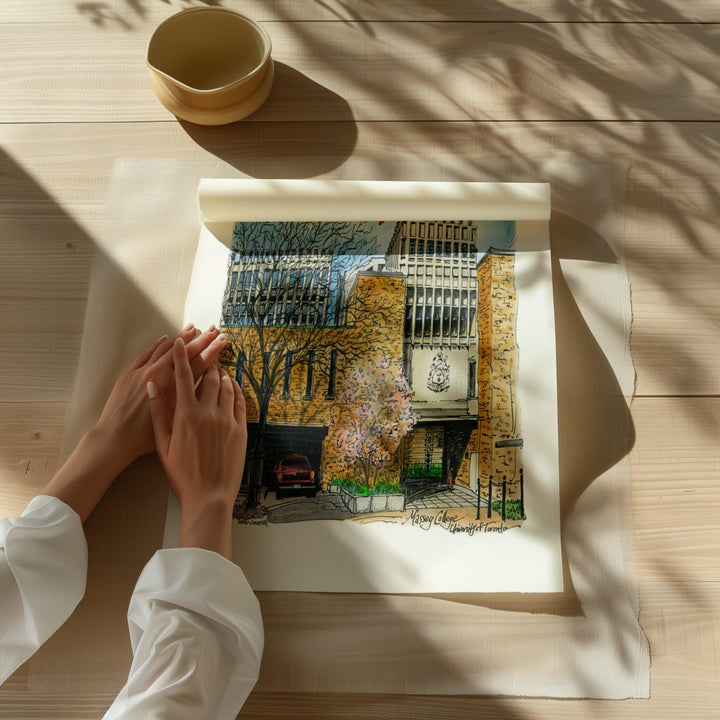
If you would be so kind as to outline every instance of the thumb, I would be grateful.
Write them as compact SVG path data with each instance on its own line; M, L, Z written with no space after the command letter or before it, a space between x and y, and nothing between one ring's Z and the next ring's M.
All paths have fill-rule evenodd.
M154 382L150 381L147 385L151 417L155 439L156 449L160 458L164 461L167 455L171 437L171 425L168 404L163 392Z

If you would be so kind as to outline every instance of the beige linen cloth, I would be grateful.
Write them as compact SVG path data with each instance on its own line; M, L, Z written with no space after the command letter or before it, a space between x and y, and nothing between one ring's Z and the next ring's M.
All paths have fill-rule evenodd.
M565 592L551 595L474 594L426 596L301 593L259 593L266 629L266 647L258 691L445 694L497 694L531 696L618 698L649 696L649 648L638 622L638 593L633 569L626 456L634 436L628 403L635 376L629 350L630 295L619 244L623 181L601 164L579 170L571 158L561 157L547 163L543 177L522 178L563 187L562 199L583 192L583 218L573 217L573 207L553 207L551 227L555 297ZM108 206L108 231L99 239L89 295L80 362L64 443L65 455L97 417L113 381L141 349L159 335L179 329L199 230L197 189L200 178L239 176L226 165L211 158L203 162L125 160L117 165ZM155 458L138 461L117 481L86 525L91 554L87 595L71 619L30 662L30 683L35 691L74 694L116 692L123 685L131 659L125 619L127 603L141 568L162 542L168 489Z

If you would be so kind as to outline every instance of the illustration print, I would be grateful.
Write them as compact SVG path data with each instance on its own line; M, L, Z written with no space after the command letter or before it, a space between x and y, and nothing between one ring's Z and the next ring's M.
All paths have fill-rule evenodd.
M220 325L230 342L222 358L223 365L238 381L246 395L249 435L245 474L233 515L238 523L267 524L322 520L399 523L469 534L518 526L525 517L521 427L515 387L518 352L515 338L517 310L513 222L403 220L394 222L317 222L235 223Z

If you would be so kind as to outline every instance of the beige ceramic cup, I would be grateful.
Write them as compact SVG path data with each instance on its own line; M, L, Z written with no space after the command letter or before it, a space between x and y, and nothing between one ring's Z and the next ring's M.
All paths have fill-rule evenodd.
M199 7L182 11L172 16L159 25L150 39L147 54L153 88L160 102L177 117L202 125L218 125L234 122L249 115L260 107L269 95L274 75L270 36L258 23L234 11L219 7Z

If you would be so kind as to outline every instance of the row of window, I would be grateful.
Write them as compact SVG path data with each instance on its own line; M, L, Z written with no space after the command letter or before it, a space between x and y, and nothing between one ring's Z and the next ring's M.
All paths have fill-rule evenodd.
M430 222L402 222L399 232L403 235L424 238L437 239L473 240L472 231L475 229L466 225L459 225L446 223Z
M406 304L408 305L428 303L436 305L475 306L477 302L477 293L475 290L425 287L418 287L408 286L406 294Z
M330 275L330 266L322 267L294 267L282 269L263 269L232 270L230 278L230 290L237 288L263 288L276 287L289 289L304 286L328 285Z
M308 351L305 366L305 393L303 399L308 400L313 398L316 358L315 351ZM288 352L285 356L283 369L282 388L282 397L286 398L290 396L293 364L294 366L294 353ZM328 368L328 384L325 395L327 399L331 399L335 396L338 351L333 349L330 354L330 360ZM239 385L244 388L245 378L247 373L246 360L246 354L241 351L237 360L235 376ZM260 381L261 387L267 388L269 383L270 353L264 353L262 373Z
M413 305L407 304L406 309L404 327L404 336L412 341L428 338L443 339L456 339L459 344L466 344L476 336L475 320L476 316L476 311L475 307L443 305Z
M462 243L450 241L438 241L410 238L402 238L400 250L401 255L421 255L448 258L467 258L478 253L474 244L464 242Z
M312 400L314 389L316 357L314 350L307 353L307 360L305 364L305 387L304 400ZM294 362L294 353L288 352L285 356L283 367L282 390L281 398L289 398L291 389L292 373ZM328 383L325 395L326 399L331 399L335 398L338 351L333 349L330 354L330 360L328 368ZM247 369L246 364L246 356L244 352L239 352L235 376L239 386L244 387ZM476 371L476 358L471 358L468 362L468 386L467 393L468 397L475 397ZM263 353L263 371L261 379L261 386L267 388L269 384L270 353Z
M445 265L429 265L420 263L416 265L413 262L400 264L407 272L408 276L413 277L424 276L430 278L435 278L439 279L446 278L462 278L470 282L477 282L477 277L473 269L465 267L461 268L457 266L452 267Z
M293 326L309 326L316 327L330 325L327 308L321 308L292 305L288 304L283 311L283 305L273 307L266 311L260 308L256 317L252 318L245 305L227 306L224 318L225 325L259 325L269 327L278 325Z

